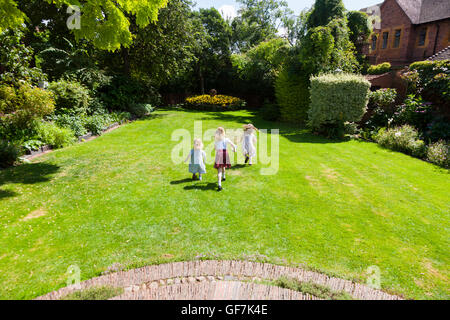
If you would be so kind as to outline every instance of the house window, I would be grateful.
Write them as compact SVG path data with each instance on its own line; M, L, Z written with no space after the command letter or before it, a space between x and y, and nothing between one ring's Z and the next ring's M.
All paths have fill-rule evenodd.
M388 45L389 32L384 32L383 35L383 40L382 49L386 49Z
M419 37L418 46L424 46L426 41L427 32L427 28L423 28L421 29L420 29L419 33Z
M399 29L395 31L394 48L398 48L400 46L401 34L401 29Z
M374 50L372 51L376 50L377 46L377 40L378 40L376 35L373 35L372 38L372 43L371 50Z

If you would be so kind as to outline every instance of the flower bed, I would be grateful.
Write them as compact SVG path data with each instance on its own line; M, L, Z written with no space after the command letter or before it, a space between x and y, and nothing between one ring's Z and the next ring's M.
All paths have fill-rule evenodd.
M236 110L244 108L246 106L246 102L239 98L230 96L222 95L200 95L187 98L184 107L188 109L200 110L205 111L215 111Z

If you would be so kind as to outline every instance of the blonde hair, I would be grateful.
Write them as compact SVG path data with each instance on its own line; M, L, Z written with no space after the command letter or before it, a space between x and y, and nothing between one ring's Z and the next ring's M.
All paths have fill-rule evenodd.
M199 139L194 139L194 150L202 150L204 146L201 140Z
M224 139L225 137L225 129L222 127L218 127L215 134L215 139L216 141L220 141Z

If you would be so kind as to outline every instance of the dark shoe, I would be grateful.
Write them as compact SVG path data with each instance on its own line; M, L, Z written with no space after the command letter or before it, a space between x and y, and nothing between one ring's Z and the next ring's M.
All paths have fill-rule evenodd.
M246 157L245 159L245 163L246 165L249 160L249 157Z
M222 181L226 181L226 177L224 177L223 176Z
M218 191L222 191L222 187L220 185L218 188Z
M196 180L196 175L194 174L193 173L192 180Z

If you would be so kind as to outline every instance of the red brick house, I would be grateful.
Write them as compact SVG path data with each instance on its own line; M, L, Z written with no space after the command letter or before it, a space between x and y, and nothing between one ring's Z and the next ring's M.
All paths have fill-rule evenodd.
M444 50L450 46L450 0L385 0L384 2L372 7L361 9L361 11L368 13L373 18L374 26L374 31L369 40L369 43L364 52L368 57L371 64L378 64L384 62L389 62L394 66L404 66L416 61L426 60Z

